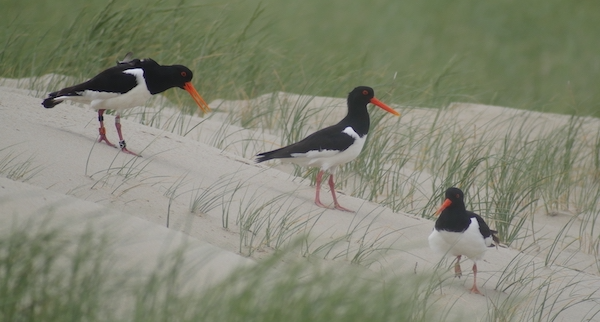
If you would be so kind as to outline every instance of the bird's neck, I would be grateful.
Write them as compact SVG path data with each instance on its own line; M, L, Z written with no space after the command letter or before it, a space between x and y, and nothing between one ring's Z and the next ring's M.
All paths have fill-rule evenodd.
M456 232L464 231L470 224L471 220L466 212L464 206L462 209L452 208L448 208L443 211L440 215L436 221L435 226L436 230L446 230Z
M172 75L168 73L168 69L160 68L161 67L150 68L144 69L144 74L146 81L146 85L150 93L154 95L165 91L173 87L175 87L172 82L168 81L172 78Z
M355 107L349 106L348 113L344 119L339 123L347 126L351 126L357 134L358 134L362 137L368 133L370 126L370 118L366 106Z

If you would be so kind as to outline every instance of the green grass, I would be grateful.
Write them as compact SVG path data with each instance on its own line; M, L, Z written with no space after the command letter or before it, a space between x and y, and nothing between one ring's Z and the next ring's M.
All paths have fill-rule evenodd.
M169 64L179 63L187 65L195 71L195 84L209 100L217 98L250 98L267 92L280 91L341 97L356 85L375 85L383 99L413 105L439 107L453 101L466 101L582 115L598 115L600 63L600 44L593 41L600 26L599 5L596 1L548 1L536 0L525 5L518 1L486 2L467 0L449 2L438 0L418 1L335 1L283 2L271 0L235 1L224 2L159 0L151 2L109 2L85 3L63 0L48 4L31 1L2 0L0 43L0 77L18 77L57 73L84 79L111 65L128 51Z
M439 314L430 309L432 304L429 300L431 292L426 283L420 284L428 276L419 276L410 278L390 277L376 281L360 278L362 270L348 267L328 268L315 261L284 259L284 252L260 263L237 269L224 279L201 285L189 285L184 257L185 248L161 255L157 260L158 265L155 269L130 271L116 266L110 235L90 228L74 234L40 220L13 224L0 238L0 320L8 321L192 321L363 321L367 319L375 321L426 321Z
M12 180L26 182L34 177L44 169L37 165L34 154L24 159L24 151L15 152L14 150L18 150L18 145L9 146L0 148L0 174Z
M206 99L248 99L276 91L342 97L355 85L372 85L383 102L401 104L404 116L413 112L410 106L443 107L454 101L476 102L577 115L555 129L533 124L538 116L518 115L502 124L462 124L442 109L426 118L394 118L379 112L372 112L372 130L360 158L340 168L336 175L338 187L350 194L394 209L430 218L447 186L458 185L466 192L467 207L483 215L500 233L504 243L525 251L540 247L544 265L560 264L573 248L600 259L597 220L600 209L600 129L587 127L581 115L599 116L600 44L595 41L600 25L600 4L593 1L513 1L490 2L472 1L309 1L294 3L275 1L190 2L169 0L144 3L54 1L50 3L1 0L0 77L25 77L56 73L83 80L108 67L129 51L165 64L185 64L195 72L194 84ZM81 235L81 251L63 255L73 270L61 273L43 269L36 263L48 263L50 269L66 247L53 231L28 234L17 229L1 238L1 271L3 320L51 320L88 317L90 321L137 320L164 320L164 314L176 314L175 320L222 320L291 321L321 317L331 320L428 320L428 301L415 302L415 298L426 299L439 283L430 279L423 289L406 287L402 278L392 280L385 289L376 283L364 283L351 274L341 279L330 271L314 272L307 262L285 267L291 274L270 284L261 283L273 273L277 255L215 287L210 293L179 294L172 280L179 273L173 265L141 284L127 285L135 304L131 311L110 311L118 282L104 282L103 251L85 253L85 247L104 249L94 236ZM225 174L222 182L189 188L184 176L173 180L165 193L170 202L185 195L192 213L220 209L223 228L239 232L239 252L248 255L267 248L282 250L296 238L301 238L300 253L309 258L342 259L366 266L389 250L382 238L394 233L371 228L372 223L359 220L329 243L319 244L313 230L320 214L304 213L283 194L271 200L260 199L261 191L248 192L246 185ZM270 101L247 101L251 104L227 116L227 124L211 138L211 144L223 149L240 143L247 158L264 147L263 133L274 135L282 146L307 135L310 126L329 125L336 121L309 107L312 96L287 97L272 95ZM496 289L512 291L516 298L494 301L490 310L489 320L553 320L545 315L561 291L550 290L552 275L538 285L531 282L541 268L515 260L505 268ZM162 183L166 178L145 177L150 159L133 158L89 175L97 186L109 187L117 198L139 185ZM203 125L186 116L195 111L188 96L180 90L167 91L168 98L184 108L168 117L149 109L132 116L147 124L185 136ZM33 156L25 160L9 148L1 148L0 173L17 180L31 180L38 171ZM555 236L543 235L536 216L562 212L573 216ZM229 142L231 125L261 132L243 140ZM309 177L315 173L297 167L294 174ZM41 92L57 89L52 85L36 84ZM351 239L357 243L353 249L342 247Z
M48 228L42 219L41 223L13 224L8 232L4 233L0 239L0 320L7 321L79 320L84 317L94 320L111 313L106 311L106 306L112 302L109 296L114 283L118 282L118 278L108 279L109 264L106 251L107 240L100 235L95 234L90 230L71 241L65 239L57 229Z
M453 321L470 312L447 313L456 303L439 294L447 285L457 283L453 278L442 278L447 263L440 262L437 268L428 273L409 272L392 274L374 273L358 266L319 260L318 253L308 255L308 261L291 255L303 247L297 243L257 263L237 268L221 279L197 284L191 283L189 269L196 270L199 263L187 263L184 246L158 256L155 269L145 269L116 265L113 236L90 226L75 233L68 230L70 226L51 224L53 209L35 213L36 219L13 221L0 236L0 321L166 321L375 321ZM581 292L578 286L589 281L590 276L571 270L549 271L525 254L519 254L498 271L494 289L498 292L490 292L487 302L489 307L487 315L480 318L490 321L552 321L568 317L569 310L589 307L600 299L596 293ZM591 320L600 313L597 308L581 313ZM201 263L207 258L194 258ZM359 221L355 227L365 224Z

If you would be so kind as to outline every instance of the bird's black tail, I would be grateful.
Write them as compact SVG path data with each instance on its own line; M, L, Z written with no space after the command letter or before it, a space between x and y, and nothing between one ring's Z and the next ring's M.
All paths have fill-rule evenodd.
M274 151L269 151L271 152L266 152L258 154L257 154L255 159L256 163L260 163L265 161L273 159L273 155L272 157Z
M258 164L259 163L273 159L276 159L287 158L291 157L287 151L283 151L286 147L270 151L257 154L255 160Z
M500 240L497 234L498 234L498 231L494 230L490 230L492 238L497 249L500 244Z
M48 95L48 98L44 99L42 103L42 105L46 108L52 108L58 104L59 104L63 101L61 100L57 100L55 99L58 93L59 92L53 92Z

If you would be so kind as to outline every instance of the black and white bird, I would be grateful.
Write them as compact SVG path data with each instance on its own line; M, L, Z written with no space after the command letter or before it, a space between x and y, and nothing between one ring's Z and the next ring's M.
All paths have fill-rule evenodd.
M118 61L116 66L107 69L85 82L50 93L42 103L45 108L51 108L66 100L87 104L98 111L98 119L100 123L98 142L104 142L113 147L117 147L107 139L104 124L104 111L109 110L116 110L115 124L119 138L119 146L124 153L140 156L128 150L121 131L120 116L121 110L143 105L151 96L165 91L174 87L178 87L187 91L192 97L202 112L210 111L209 106L198 93L191 83L194 73L188 68L181 65L160 65L152 59L133 59L129 52L123 61Z
M337 167L356 158L362 150L369 131L370 121L367 104L371 103L390 113L399 116L400 114L374 97L374 91L371 87L361 86L355 88L349 93L347 101L348 107L348 112L345 118L335 125L320 130L308 136L299 142L271 151L258 154L256 161L261 162L273 159L282 159L303 166L320 168L316 178L316 191L315 204L320 207L329 208L320 201L320 188L324 172L330 173L329 186L333 198L335 209L352 212L352 211L341 206L337 200L334 185L334 174Z
M466 209L463 198L464 194L459 188L451 187L445 191L445 200L437 212L439 216L435 223L435 228L428 238L430 247L435 251L445 254L456 256L455 271L455 277L461 277L462 273L460 265L460 260L463 255L474 261L473 268L474 280L472 288L470 289L471 293L482 294L477 287L476 281L477 269L477 260L482 259L487 247L499 246L499 239L496 231L490 229L481 216Z

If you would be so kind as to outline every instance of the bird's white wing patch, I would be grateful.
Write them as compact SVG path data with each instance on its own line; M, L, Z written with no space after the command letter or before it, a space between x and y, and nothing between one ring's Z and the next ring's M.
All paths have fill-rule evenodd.
M135 68L131 69L124 70L123 73L128 74L130 74L135 76L138 83L139 84L145 83L144 76L143 78L144 73L142 69L140 68Z
M356 140L358 140L362 138L356 133L352 127L346 127L342 132L348 135Z

